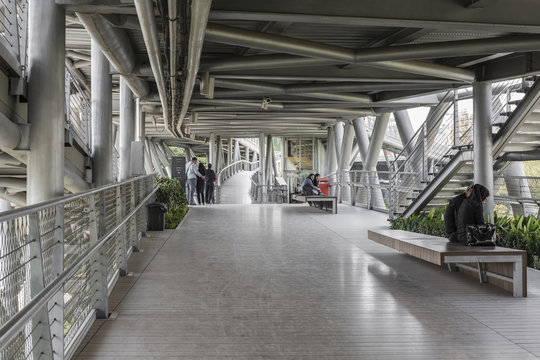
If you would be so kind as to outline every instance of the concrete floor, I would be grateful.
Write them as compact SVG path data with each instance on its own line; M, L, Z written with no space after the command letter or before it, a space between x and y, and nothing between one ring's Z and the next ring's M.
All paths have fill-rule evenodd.
M78 359L401 359L536 359L540 354L540 278L537 271L529 271L529 298L514 298L493 287L392 250L367 240L367 228L386 226L386 215L344 205L339 207L339 214L332 215L305 205L245 205L216 205L192 207L182 225L175 231L153 234L140 245L146 252L133 254L129 263L139 261L129 270L135 272L128 286L119 287L123 294L114 312L114 320L98 321L80 349Z
M250 186L251 182L250 178L253 172L244 172L240 172L236 174L224 182L221 193L220 200L220 204L251 204L252 202L249 193Z

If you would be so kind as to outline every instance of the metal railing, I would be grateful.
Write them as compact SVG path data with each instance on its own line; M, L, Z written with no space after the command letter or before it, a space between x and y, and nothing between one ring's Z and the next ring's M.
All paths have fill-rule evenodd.
M472 116L466 117L459 114L459 102L457 94L453 92L448 92L439 105L441 111L427 118L401 152L397 155L390 168L392 172L389 178L390 202L390 217L399 212L400 206L406 204L424 189L428 183L434 179L454 155L463 149L472 149L473 142L472 123ZM492 118L492 123L499 121L502 109L508 109L511 98L510 94L522 87L522 79L513 79L493 85Z
M239 160L228 165L221 169L216 176L217 177L216 186L216 202L220 204L221 195L221 191L222 183L235 174L241 171L253 171L257 170L259 165L259 161L252 162L245 160Z
M28 27L28 0L0 0L0 55L3 59L19 76L23 75L27 64L27 49Z
M71 357L97 315L108 316L108 297L119 275L127 273L127 261L132 251L138 248L139 239L146 228L146 210L144 206L152 197L155 191L153 174L135 178L121 183L108 185L82 193L2 213L0 219L0 355L1 359L31 359L50 358L67 359Z
M522 176L494 176L494 190L495 194L494 199L498 215L508 215L512 216L516 214L534 215L540 218L540 177Z
M250 177L251 183L250 193L253 203L274 203L281 204L289 202L289 196L288 185L273 184L271 185L262 185L258 183L259 177L259 172L257 171Z
M65 92L66 102L65 106L66 120L66 126L84 152L89 155L91 154L91 102L79 84L66 67L65 78Z

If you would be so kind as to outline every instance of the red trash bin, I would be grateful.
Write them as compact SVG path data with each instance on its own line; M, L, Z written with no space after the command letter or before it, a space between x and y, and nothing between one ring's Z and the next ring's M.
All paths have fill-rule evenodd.
M318 187L320 188L321 192L327 196L329 196L329 178L319 178L319 183Z

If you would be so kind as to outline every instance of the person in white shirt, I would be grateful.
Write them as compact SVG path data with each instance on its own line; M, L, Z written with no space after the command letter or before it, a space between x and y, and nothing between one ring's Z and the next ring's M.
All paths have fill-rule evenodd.
M196 187L197 177L204 179L204 176L198 171L197 166L198 161L196 157L193 157L191 162L188 163L186 167L186 173L187 177L186 184L186 194L187 200L189 205L195 205L194 198L195 193L196 195Z

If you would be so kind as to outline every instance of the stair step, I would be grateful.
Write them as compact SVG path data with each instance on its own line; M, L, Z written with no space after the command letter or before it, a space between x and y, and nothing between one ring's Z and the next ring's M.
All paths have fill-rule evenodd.
M504 116L507 117L511 115L513 113L510 111L504 111L506 112L502 112L501 111L500 116Z
M523 100L521 99L517 100L512 100L508 102L508 104L513 105L517 105Z

